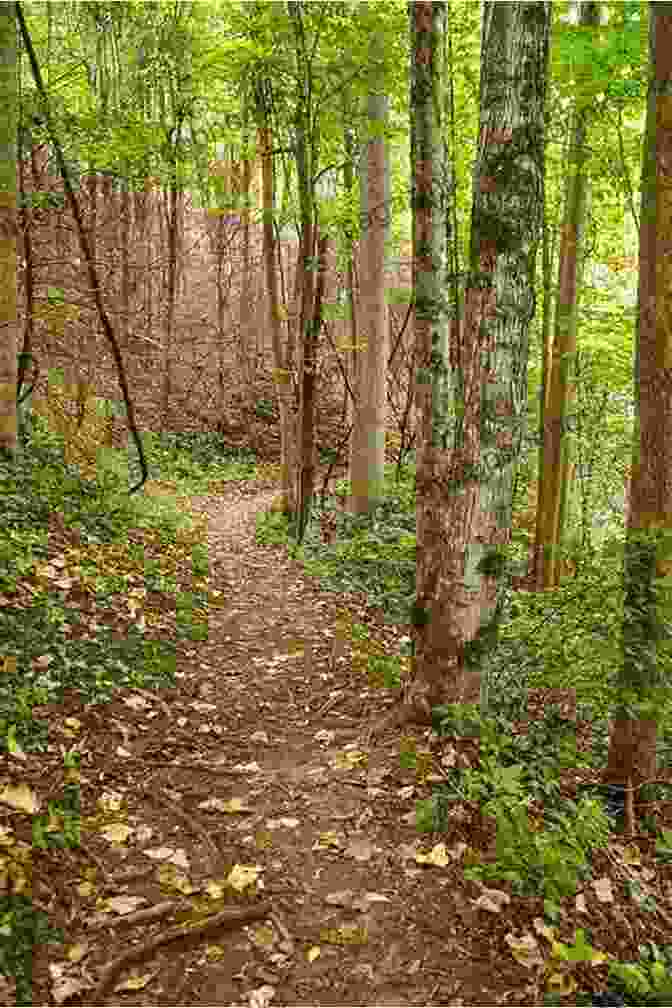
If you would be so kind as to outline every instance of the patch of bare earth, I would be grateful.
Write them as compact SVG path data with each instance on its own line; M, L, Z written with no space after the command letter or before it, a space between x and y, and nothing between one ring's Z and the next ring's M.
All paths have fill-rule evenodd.
M514 900L497 912L475 903L482 889L464 880L457 844L487 845L459 815L446 835L419 839L412 815L416 799L431 794L431 785L400 767L398 733L367 742L368 728L392 700L389 691L371 689L334 636L335 619L344 606L369 623L380 641L390 640L390 628L372 623L364 603L323 590L279 550L254 543L254 515L270 503L271 492L248 498L222 496L190 499L191 509L207 518L212 584L222 592L219 608L210 610L208 641L180 648L174 690L123 692L106 705L84 706L74 697L58 709L60 730L67 736L67 715L80 718L88 743L82 763L82 846L76 850L52 853L51 893L37 893L78 951L71 962L54 946L39 953L35 974L35 1003L134 1005L467 1005L539 1003L540 972L515 962L504 936L524 933L542 913L541 900ZM420 864L414 855L441 840L447 845L446 864ZM428 742L420 728L415 733L419 747Z

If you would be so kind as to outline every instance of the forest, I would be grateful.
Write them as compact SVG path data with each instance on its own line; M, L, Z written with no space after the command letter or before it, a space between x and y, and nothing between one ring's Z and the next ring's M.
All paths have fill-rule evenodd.
M22 1005L660 1005L672 1003L672 34L672 2L633 0L206 0L0 3L0 892L0 1003Z

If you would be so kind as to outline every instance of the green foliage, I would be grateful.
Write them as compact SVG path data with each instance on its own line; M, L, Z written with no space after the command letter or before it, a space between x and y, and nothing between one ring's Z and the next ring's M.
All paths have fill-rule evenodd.
M16 1005L33 1005L32 982L33 952L36 947L48 942L62 942L63 932L50 926L47 916L43 911L35 909L26 895L0 895L0 973L16 979Z
M267 512L256 517L256 541L263 545L289 545L291 538L291 519L284 514L271 512Z
M552 823L552 828L539 830L530 821L527 801L523 798L515 802L504 792L484 805L484 811L495 818L497 824L496 859L493 863L474 866L465 870L465 877L473 879L504 879L510 881L518 894L531 894L542 893L545 899L555 902L574 894L579 882L590 875L589 856L592 849L605 846L609 835L608 819L600 803L590 799L581 799L577 804L567 802L569 811L564 813L557 811L546 814L547 820Z
M640 947L640 958L638 962L612 962L609 967L609 976L628 996L639 998L636 1004L669 1004L672 996L672 946L659 947L652 941Z
M59 700L67 689L76 689L92 703L107 699L122 686L171 686L175 675L175 639L200 640L207 638L208 554L199 526L192 524L170 494L160 500L139 493L129 499L127 473L104 480L86 479L64 462L60 441L40 417L36 417L21 467L0 463L0 492L3 502L3 522L0 528L0 593L12 600L0 608L0 744L6 748L43 749L46 744L46 725L34 718L32 708ZM176 493L210 486L214 476L221 481L255 473L252 456L229 450L217 435L144 435L153 476L169 480ZM78 537L79 546L54 557L49 522L56 515L64 528ZM171 633L165 637L150 630L152 615L145 616L141 602L150 592L163 617L170 617ZM80 605L70 599L70 585L88 594L99 624L94 632L87 632ZM129 532L140 530L149 538L137 543ZM115 625L120 614L126 622L122 633ZM64 586L53 584L65 576Z
M253 452L229 447L223 435L213 432L166 432L159 435L148 433L142 435L143 447L146 453L151 476L156 477L166 473L177 479L191 492L197 493L206 490L210 484L218 479L241 479L250 478L254 475L256 462ZM134 474L139 475L139 469L134 469Z
M39 849L77 847L80 843L80 789L78 784L74 783L64 784L62 798L58 800L49 802L47 814L34 816L32 826L33 845Z
M308 574L322 579L325 585L339 591L365 592L371 605L382 607L390 621L400 622L406 619L414 596L415 570L415 551L414 472L409 469L403 470L401 480L397 483L390 474L392 467L387 467L386 492L385 502L368 515L354 517L335 506L337 498L328 498L322 507L315 507L301 547L296 552ZM257 542L279 545L289 541L285 536L290 527L289 522L273 514L259 517L257 523ZM327 544L322 541L320 520L324 515L335 527L335 540ZM347 483L335 487L337 496L347 494Z
M583 798L577 803L561 800L559 780L562 769L576 764L576 747L573 725L563 720L555 709L548 709L542 721L531 724L527 735L515 734L504 718L483 718L474 705L451 705L434 709L435 726L441 735L477 737L479 741L479 766L449 772L447 783L429 799L419 803L415 813L418 830L444 829L451 802L478 803L485 815L494 818L497 828L496 861L486 864L474 864L465 870L465 877L473 879L506 879L520 895L540 891L552 905L573 893L579 881L589 873L589 851L605 844L608 838L608 819L600 803L592 798ZM544 829L531 814L532 802L544 804Z

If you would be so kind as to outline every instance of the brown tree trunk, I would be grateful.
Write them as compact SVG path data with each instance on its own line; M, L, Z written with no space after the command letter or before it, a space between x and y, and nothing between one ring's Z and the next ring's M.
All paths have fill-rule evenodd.
M566 513L567 482L571 475L570 441L567 423L574 390L572 379L576 349L577 309L577 281L582 267L583 243L588 194L588 182L583 167L585 155L586 113L577 105L573 118L569 155L570 170L567 177L564 215L559 260L558 298L546 397L543 433L543 466L540 470L536 551L536 574L538 591L558 585L560 573L559 561ZM599 3L594 0L584 0L580 8L579 23L582 27L591 28L599 24Z
M608 763L603 779L636 789L656 776L656 739L659 711L670 695L658 658L659 648L670 649L665 637L672 622L672 601L669 583L672 570L672 231L672 99L672 2L650 3L649 53L651 70L642 169L642 201L640 226L638 313L635 368L636 410L629 512L624 567L623 663L619 673L616 708L612 722Z
M405 685L405 705L415 719L430 720L432 706L449 702L478 703L482 698L482 670L496 639L501 607L501 550L510 535L512 482L523 435L528 328L532 317L534 261L542 223L544 92L551 4L503 4L486 1L483 10L479 151L474 176L471 277L459 337L455 328L450 352L433 329L441 316L432 279L444 261L437 253L437 237L446 228L439 212L442 177L440 158L443 143L439 60L445 4L410 4L413 31L414 195L415 326L418 365L417 584L413 617L415 650L412 673Z

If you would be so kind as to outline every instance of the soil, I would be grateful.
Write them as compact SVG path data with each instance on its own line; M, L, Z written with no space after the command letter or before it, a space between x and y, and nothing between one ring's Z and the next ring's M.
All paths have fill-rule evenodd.
M461 853L467 843L482 850L491 843L490 827L458 809L448 834L421 837L414 826L414 802L431 794L433 782L400 765L400 732L390 731L372 739L368 729L395 701L392 691L372 688L334 628L345 607L387 648L402 630L388 626L360 597L326 592L280 549L254 544L254 517L274 497L271 489L249 497L233 492L189 499L189 508L207 519L211 582L222 592L220 608L210 609L208 640L177 646L177 685L165 690L122 690L108 704L86 705L76 693L57 706L36 711L49 720L50 757L55 773L70 745L81 752L82 835L80 847L42 852L33 898L65 932L67 944L39 948L34 968L34 1003L85 1005L458 1005L541 1004L544 963L517 960L511 952L511 940L532 933L543 914L542 900L510 898L504 885L488 900L482 886L464 880ZM46 754L28 755L19 767L21 776L44 796L50 784ZM425 750L432 741L426 729L407 727L403 732ZM419 860L441 840L446 854L435 863ZM636 942L640 935L629 925L623 941Z

